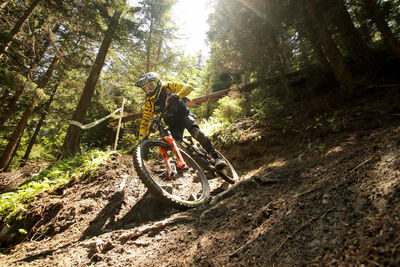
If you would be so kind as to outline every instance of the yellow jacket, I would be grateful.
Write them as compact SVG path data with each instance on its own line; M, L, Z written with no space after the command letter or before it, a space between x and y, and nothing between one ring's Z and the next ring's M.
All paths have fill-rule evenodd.
M193 90L192 86L183 83L163 82L162 87L158 93L154 96L149 97L148 95L146 98L143 113L143 115L140 126L139 131L139 141L148 135L149 126L155 110L155 103L159 100L163 90L166 90L167 93L178 94L180 101L189 94ZM165 101L165 99L162 100Z

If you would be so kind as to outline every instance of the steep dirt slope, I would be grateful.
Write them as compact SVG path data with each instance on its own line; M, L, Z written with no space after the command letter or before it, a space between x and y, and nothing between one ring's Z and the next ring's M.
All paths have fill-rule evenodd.
M314 124L324 117L318 112L300 115L302 111L296 108L297 116L291 125L290 131L283 135L280 129L266 128L261 142L232 146L227 152L240 171L241 182L215 197L209 206L183 212L164 205L150 197L132 169L131 156L118 154L94 175L52 195L43 195L33 203L26 218L27 223L36 222L28 237L20 244L4 251L0 258L0 265L5 266L229 266L310 266L333 265L400 266L400 98L398 89L369 94L340 107L340 113L335 120L340 122L340 131L332 131L331 123ZM315 124L319 127L307 127Z

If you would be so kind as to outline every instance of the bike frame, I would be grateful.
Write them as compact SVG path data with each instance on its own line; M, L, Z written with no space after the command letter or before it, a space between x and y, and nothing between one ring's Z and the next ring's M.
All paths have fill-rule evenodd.
M198 162L198 163L204 170L211 171L211 172L215 171L215 167L210 163L210 159L207 153L200 152L198 148L194 146L193 141L191 141L187 142L182 140L182 141L179 142L186 150L187 153Z
M190 141L191 143L181 140L176 141L172 136L171 132L165 129L162 125L161 121L166 112L164 112L157 118L153 119L152 124L150 128L155 124L160 135L163 141L171 146L173 151L176 158L176 166L173 160L168 155L166 149L160 146L159 150L162 155L167 168L168 174L168 179L173 179L177 173L178 169L182 169L182 170L186 168L186 164L180 152L180 148L177 144L177 142L183 147L184 147L186 152L188 152L191 157L194 158L203 169L212 173L216 171L216 170L210 159L207 154L202 153L199 149L194 146L193 141Z

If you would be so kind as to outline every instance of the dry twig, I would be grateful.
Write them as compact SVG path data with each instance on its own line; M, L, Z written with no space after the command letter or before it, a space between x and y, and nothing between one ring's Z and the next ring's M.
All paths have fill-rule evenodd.
M350 171L350 173L354 171L367 163L371 160L372 160L374 156L372 156L370 157L355 167Z

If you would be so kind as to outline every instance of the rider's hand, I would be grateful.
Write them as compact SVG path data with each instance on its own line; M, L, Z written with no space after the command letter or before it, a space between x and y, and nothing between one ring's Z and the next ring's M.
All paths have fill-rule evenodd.
M172 95L168 97L166 101L167 109L173 108L173 107L177 105L180 100L178 95L174 94L172 94Z

